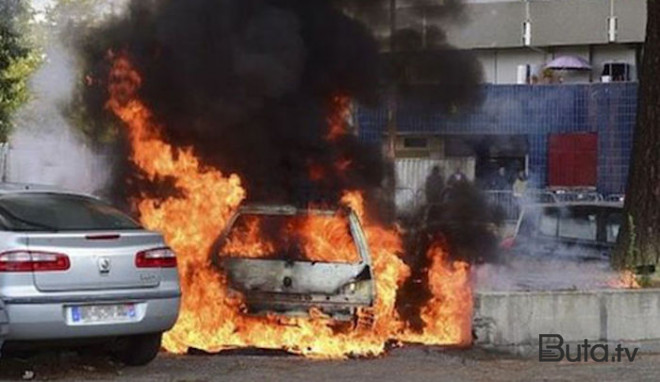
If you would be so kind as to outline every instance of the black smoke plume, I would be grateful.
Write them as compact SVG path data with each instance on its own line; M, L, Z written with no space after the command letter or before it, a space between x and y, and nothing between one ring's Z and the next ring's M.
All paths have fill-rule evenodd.
M418 44L420 31L400 30L395 38L397 52L383 53L367 22L388 13L385 1L263 0L133 0L126 15L115 19L96 29L82 33L78 44L90 78L106 79L110 67L107 50L127 52L144 79L139 95L152 110L168 141L176 146L191 146L203 162L226 173L236 173L241 176L251 200L278 202L306 201L319 192L334 199L342 189L377 190L391 173L391 168L383 159L381 147L362 144L354 134L349 134L330 144L326 138L333 97L348 96L357 104L376 106L385 99L392 84L402 92L423 81L439 84L425 99L433 99L439 107L470 103L478 92L479 72L465 69L475 67L466 54L455 54L435 28L429 50ZM82 95L87 112L96 121L110 118L103 106L108 97L104 81L97 81L95 86L86 87ZM117 189L129 194L149 189L158 194L168 187L146 187L135 170L126 162L117 175ZM432 17L445 17L460 10L459 1L452 0L434 8L426 2L407 2L415 10L433 9ZM310 180L309 174L312 167L324 169L321 181ZM351 161L346 171L334 171L337 161Z
M126 52L144 80L139 96L153 112L168 141L176 147L190 146L203 162L226 173L239 173L251 201L301 203L316 199L335 200L343 189L362 189L370 193L368 200L378 206L390 198L378 198L388 178L392 183L392 166L383 158L381 146L365 145L353 133L328 142L328 121L338 96L349 96L356 104L374 107L386 105L392 100L423 103L421 110L444 111L471 104L478 99L481 68L469 53L456 50L447 43L444 32L438 27L444 19L463 17L460 1L406 1L400 13L406 15L390 44L373 36L389 28L388 0L132 0L127 14L93 30L82 33L78 45L89 77L97 79L81 93L85 109L93 121L113 120L104 107L108 96L105 83L111 63L108 59L108 50ZM147 192L154 196L172 196L172 182L166 179L154 185L144 181L137 170L125 159L117 172L115 194L120 199ZM400 311L415 326L419 306L429 296L426 281L402 289ZM421 260L408 259L414 275L421 275L427 266L424 256L426 243L410 252L421 256ZM433 21L434 28L419 28L421 18ZM315 181L310 175L311 168L320 169L323 177ZM128 158L125 141L119 143L120 158ZM349 164L345 171L336 171L338 160Z

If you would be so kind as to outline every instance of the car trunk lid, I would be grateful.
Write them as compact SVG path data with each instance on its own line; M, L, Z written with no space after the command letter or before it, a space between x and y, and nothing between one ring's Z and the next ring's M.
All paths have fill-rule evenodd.
M156 233L136 230L120 232L71 232L49 233L31 233L27 235L28 250L67 254L71 265L67 271L34 272L34 281L37 288L41 291L65 291L111 289L142 288L153 288L159 286L161 279L161 272L159 268L136 268L135 263L136 254L140 251L164 246L162 236Z

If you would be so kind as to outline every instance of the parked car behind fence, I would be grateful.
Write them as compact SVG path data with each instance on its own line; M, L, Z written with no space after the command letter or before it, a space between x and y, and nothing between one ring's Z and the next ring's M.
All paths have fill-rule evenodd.
M608 260L615 244L623 220L622 204L615 202L567 202L569 203L531 204L524 207L519 220L514 236L504 241L503 246L510 254L524 256L536 256L548 259L556 258L582 260Z

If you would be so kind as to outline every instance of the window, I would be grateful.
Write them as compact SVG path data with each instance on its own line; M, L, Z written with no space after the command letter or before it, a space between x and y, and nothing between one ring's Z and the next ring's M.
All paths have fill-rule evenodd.
M541 235L548 236L557 236L558 221L557 210L555 209L546 208L540 216L539 223L539 228L538 230Z
M605 228L606 230L606 241L609 243L616 243L622 220L622 214L619 212L613 212L609 213L606 219L606 224Z
M559 223L559 236L563 238L596 241L597 239L597 229L598 225L596 212L592 210L577 209L573 209L562 214Z
M349 263L355 263L360 261L360 256L352 233L349 218L340 211L333 215L300 213L295 215L261 214L242 213L235 221L231 227L219 252L222 256L244 258L253 258L274 260Z
M623 81L630 81L630 73L631 69L629 64L625 63L605 63L602 74L603 77L608 77L612 81L618 82Z
M404 138L403 143L403 144L405 148L416 149L424 149L428 147L428 140L425 138Z
M113 207L99 200L84 196L50 193L17 193L0 197L0 220L5 228L14 231L76 231L99 230L129 230L142 229L139 225L129 217Z

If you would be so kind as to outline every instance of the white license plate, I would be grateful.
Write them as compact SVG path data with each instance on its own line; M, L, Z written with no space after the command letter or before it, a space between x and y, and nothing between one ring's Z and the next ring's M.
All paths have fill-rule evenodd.
M133 321L136 317L136 313L135 304L131 303L124 304L85 305L79 306L73 306L69 308L71 320L74 323L87 323L112 322Z

